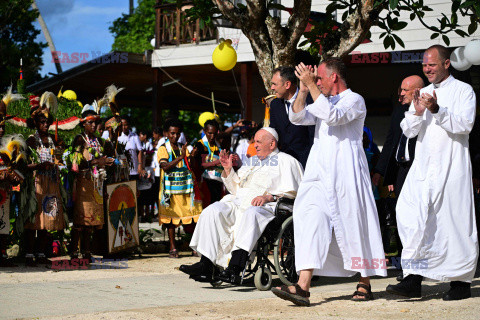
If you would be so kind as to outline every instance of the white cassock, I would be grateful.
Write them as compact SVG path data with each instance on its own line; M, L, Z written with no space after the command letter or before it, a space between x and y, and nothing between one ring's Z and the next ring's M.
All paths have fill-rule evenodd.
M418 135L414 160L406 179L396 207L398 230L403 245L402 258L402 266L405 275L418 274L430 279L445 281L460 281L471 282L475 272L478 255L478 247L473 198L472 173L469 152L469 134L473 126L476 112L476 98L471 86L450 76L437 86L432 84L420 90L433 96L433 90L435 90L439 110L435 115L426 110L423 116L415 116L413 103L401 124L402 130L409 139Z
M261 161L255 156L244 161L242 167L236 172L232 169L228 177L222 175L222 179L227 189L230 193L217 202L213 203L203 210L200 216L190 243L190 247L206 257L218 266L227 267L231 251L238 249L242 249L251 253L257 241L268 224L274 217L275 202L268 203L261 207L250 205L255 197L267 194L295 198L303 173L303 169L300 163L293 157L276 149L265 160Z
M314 269L312 274L324 276L353 276L359 271L363 277L377 275L386 276L385 259L376 207L373 196L368 165L362 143L364 122L366 114L365 102L361 96L348 89L338 95L330 98L320 95L313 104L308 105L299 113L291 112L289 116L291 122L298 125L316 125L314 142L307 161L304 177L300 185L295 203L293 216L294 222L295 252L296 270Z

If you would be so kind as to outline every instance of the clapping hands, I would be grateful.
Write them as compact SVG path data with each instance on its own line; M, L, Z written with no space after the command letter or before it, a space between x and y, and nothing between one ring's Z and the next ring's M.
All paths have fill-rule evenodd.
M317 66L311 67L313 66L308 65L308 66L302 63L301 63L295 67L295 74L300 81L300 86L299 90L304 92L308 92L308 86L313 85L315 85L316 81L317 73Z
M439 108L438 104L437 103L437 97L435 91L433 91L433 96L427 93L422 93L420 96L420 89L416 89L414 93L413 101L416 115L421 116L425 111L427 109L432 113L437 113Z

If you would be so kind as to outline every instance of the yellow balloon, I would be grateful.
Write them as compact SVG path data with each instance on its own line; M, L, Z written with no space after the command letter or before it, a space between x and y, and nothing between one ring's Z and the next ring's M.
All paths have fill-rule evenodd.
M215 119L215 115L211 112L205 112L200 115L198 120L201 127L203 128L205 123L207 120L211 120Z
M69 100L76 100L77 98L77 97L76 93L72 90L67 90L63 92L63 97Z
M227 71L232 69L236 65L237 59L237 55L235 49L231 45L231 40L227 40L220 43L215 49L212 55L212 59L214 66L218 69L222 71Z

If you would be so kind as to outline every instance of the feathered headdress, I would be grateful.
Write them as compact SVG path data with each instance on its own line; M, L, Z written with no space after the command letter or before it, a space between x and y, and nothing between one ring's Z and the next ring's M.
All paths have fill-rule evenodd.
M264 127L269 127L270 125L270 104L272 100L276 98L276 95L270 95L266 97L263 97L262 99L262 103L265 104L265 110L264 123Z
M7 107L9 103L15 101L20 100L25 98L20 94L13 94L12 91L12 84L8 89L6 93L0 102L0 126L4 125L6 121L14 117L13 115L9 116L7 116Z
M107 104L106 98L102 98L102 99L98 101L96 100L90 105L91 104L86 104L83 108L81 112L81 116L82 115L87 111L92 111L96 113L96 115L93 115L87 116L81 119L81 122L83 122L90 119L99 120L100 118L100 112L101 108Z
M120 109L116 103L115 99L117 94L126 88L118 88L113 84L106 88L106 93L103 99L101 100L105 100L102 103L108 104L112 112L113 116L113 117L108 120L105 124L106 129L107 128L112 127L115 131L118 126L119 126L121 122L120 117Z
M24 140L20 134L14 134L3 137L0 144L0 157L3 162L3 166L5 166L7 170L15 171L20 177L22 179L24 178L22 174L16 169L20 166L26 164L26 155L25 151L27 146Z
M57 97L52 92L48 92L48 91L43 93L40 99L40 101L38 104L37 101L38 97L30 97L31 108L30 112L32 118L39 114L43 114L47 118L52 114L56 113L58 109Z

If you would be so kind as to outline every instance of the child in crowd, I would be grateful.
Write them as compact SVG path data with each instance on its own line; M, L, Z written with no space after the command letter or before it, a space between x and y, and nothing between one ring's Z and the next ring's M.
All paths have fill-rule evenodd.
M220 200L224 194L223 187L223 183L221 176L223 169L220 163L219 155L221 150L220 144L216 140L219 130L219 125L217 121L213 120L209 120L205 122L203 130L205 134L201 141L197 142L196 147L199 151L197 155L197 161L200 165L202 170L202 179L207 185L210 195L210 203L212 203Z
M192 174L189 169L190 165L190 159L196 155L197 149L193 149L191 155L187 149L187 145L178 143L183 127L182 123L177 119L168 119L165 124L164 128L168 141L163 145L158 148L157 157L161 170L161 180L159 196L160 201L159 214L159 224L167 224L170 246L169 257L174 258L179 258L178 252L175 246L175 228L181 224L188 225L196 222L201 214L202 208L201 203L194 200L194 184Z

